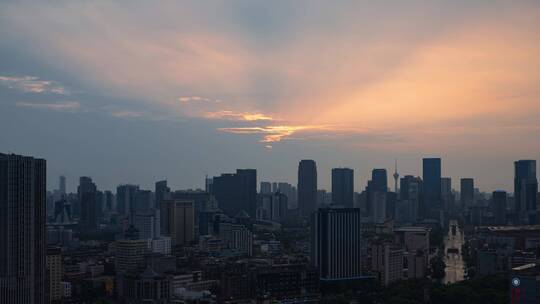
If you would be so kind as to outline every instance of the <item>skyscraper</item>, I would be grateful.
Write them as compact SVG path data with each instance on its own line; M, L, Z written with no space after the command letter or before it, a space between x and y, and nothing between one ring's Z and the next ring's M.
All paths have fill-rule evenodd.
M320 271L320 278L323 280L339 280L352 279L361 275L361 219L360 209L346 208L322 208L311 215L311 261Z
M261 182L260 185L260 193L263 194L268 194L272 193L272 184L269 182Z
M116 201L117 199L117 212L121 215L127 217L131 216L132 211L136 205L136 199L137 191L139 190L139 186L135 185L131 185L127 184L128 185L119 185L117 188Z
M80 224L79 224L81 231L86 233L96 231L98 222L97 217L97 189L91 178L84 176L80 178L78 189L78 193L81 209Z
M113 211L114 203L114 196L112 192L108 190L104 193L105 206L105 210L108 212L112 212Z
M217 201L220 209L221 209L228 215L232 217L236 216L239 212L244 211L248 213L251 217L255 217L257 198L257 186L256 169L237 169L236 174L222 174L218 177L213 177L212 190L213 194Z
M46 160L12 154L0 154L0 302L14 304L45 304L46 276L45 223L46 217L45 213L46 187Z
M519 160L514 163L515 168L514 183L515 210L519 217L523 220L529 221L530 224L534 224L529 219L529 217L534 216L533 212L536 212L536 197L538 190L538 183L536 173L536 160Z
M474 179L472 178L461 178L460 183L460 201L462 208L466 208L471 207L474 205Z
M300 210L300 214L304 216L308 216L314 211L316 206L317 184L317 173L316 164L314 160L301 160L299 164L298 171L298 206Z
M383 192L387 192L388 190L387 173L386 169L373 169L372 172L371 186L370 189L374 191Z
M400 199L396 206L396 218L398 222L417 223L420 211L420 207L423 194L423 185L422 181L420 177L415 177L411 175L407 175L402 177L400 181Z
M450 177L445 177L441 178L441 194L442 202L444 209L445 210L450 212L451 211L455 211L454 200L454 196L452 192L452 181Z
M171 238L171 243L173 246L184 245L189 245L194 240L195 234L194 207L194 201L174 200L166 200L162 202L166 207L168 216L166 228Z
M166 230L165 223L166 225L166 219L168 218L166 206L162 206L162 202L166 199L168 199L171 191L167 184L167 180L163 180L155 183L155 200L156 208L161 211L160 212L160 216L161 222L160 222L162 234L163 233L169 234Z
M441 158L423 158L423 180L424 202L424 216L429 217L433 217L438 218L438 211L440 211L441 201Z
M61 175L59 178L59 190L61 194L66 194L66 180L65 176Z
M333 168L332 171L332 200L333 204L340 205L349 208L353 208L354 182L354 170L347 168Z
M506 225L506 216L507 198L507 194L505 191L499 190L498 191L494 191L492 194L492 210L494 217L495 225Z

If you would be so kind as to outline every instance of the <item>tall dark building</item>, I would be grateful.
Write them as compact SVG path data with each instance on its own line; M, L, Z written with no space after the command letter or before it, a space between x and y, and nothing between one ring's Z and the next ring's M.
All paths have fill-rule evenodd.
M301 215L305 216L309 216L315 209L316 205L317 193L317 173L316 164L314 160L301 160L299 164L298 171L298 204L299 210Z
M233 217L237 215L239 212L244 211L254 218L256 209L257 199L257 186L256 169L237 169L236 173L232 174L222 174L218 177L213 177L212 188L213 194L218 203L219 208L223 210L228 215Z
M450 211L454 212L455 211L454 200L454 196L452 192L452 181L450 177L444 177L442 178L441 179L441 189L442 207L443 205L445 211L450 212Z
M388 190L387 173L386 169L373 169L372 172L372 177L370 186L370 190L381 192L387 192Z
M505 191L497 190L499 191L494 191L492 195L492 211L494 215L495 226L496 225L506 225L506 216L507 198L507 194Z
M162 233L168 234L166 230L166 219L168 219L167 210L167 206L161 205L164 200L170 199L170 194L171 190L167 184L167 180L162 180L155 183L155 199L156 209L160 209L160 220L161 218L160 227Z
M128 185L118 185L117 190L116 198L117 202L116 207L117 207L117 211L120 215L128 217L132 215L133 212L136 205L136 201L137 193L140 187L136 185L132 185L126 184Z
M332 171L332 203L334 204L341 205L348 208L353 208L354 184L354 170L347 168L333 168Z
M104 192L105 209L106 211L111 212L113 211L114 201L114 196L112 192L108 190Z
M396 219L401 222L413 223L417 222L422 212L423 200L423 183L421 178L410 175L406 175L400 179L400 198L396 205Z
M78 195L81 208L80 222L79 225L82 232L89 232L96 231L98 222L97 217L98 217L97 190L96 186L90 177L80 177L78 189Z
M320 276L322 280L341 280L357 278L361 275L361 245L362 241L361 232L361 218L360 209L356 208L322 208L311 215L311 261L320 271Z
M41 304L46 302L46 276L45 223L46 217L45 213L46 195L46 160L11 154L0 154L0 302L14 304Z
M441 158L423 158L423 180L424 202L424 216L431 217L438 217L438 212L441 206Z
M515 162L514 161L515 171L514 184L515 210L518 215L521 219L527 218L532 215L535 216L532 213L536 212L536 198L538 190L538 183L536 173L536 160L520 160ZM529 221L531 224L535 224Z
M470 207L474 205L474 179L472 178L461 178L460 183L460 201L462 208L466 208Z
M61 194L66 194L66 177L62 175L59 178L59 190Z

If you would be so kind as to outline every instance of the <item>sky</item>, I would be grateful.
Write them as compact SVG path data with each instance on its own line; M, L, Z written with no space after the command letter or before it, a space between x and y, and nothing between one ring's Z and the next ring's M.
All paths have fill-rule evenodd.
M453 187L458 189L460 177L473 177L481 191L512 190L514 160L540 158L540 1L457 0L451 1L290 1L218 0L214 1L36 1L0 1L0 151L43 157L48 160L48 188L56 189L60 173L68 177L68 190L75 190L79 176L91 176L100 189L115 189L119 183L134 183L151 190L156 180L167 179L172 189L204 188L204 177L233 171L237 168L257 168L259 181L285 181L295 184L299 159L314 159L318 165L319 188L330 189L330 168L347 167L355 169L355 190L362 191L373 168L387 168L391 176L397 158L399 174L421 175L423 157L442 157L442 174L453 178Z

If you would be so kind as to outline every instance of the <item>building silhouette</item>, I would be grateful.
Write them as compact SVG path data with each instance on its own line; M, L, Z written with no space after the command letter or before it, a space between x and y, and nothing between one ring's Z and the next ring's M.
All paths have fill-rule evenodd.
M423 194L423 183L421 177L415 177L411 175L406 175L400 179L400 198L396 205L396 218L398 222L409 223L414 223L418 222L420 214L420 209L422 204Z
M438 218L438 214L440 210L441 204L441 158L423 158L423 180L424 202L423 210L424 212L424 216L430 218Z
M97 188L90 177L82 176L79 180L78 193L81 210L80 223L79 221L80 230L85 233L92 232L97 230L98 220Z
M46 195L46 160L12 154L0 154L0 302L14 304L41 304L46 302L46 276L45 223L46 217L45 213Z
M228 215L233 217L242 211L247 212L251 217L255 217L257 198L257 184L256 169L237 169L235 174L222 174L219 176L213 178L212 189L213 194L218 203L219 208L223 210Z
M166 230L171 238L171 246L177 246L181 245L184 246L188 245L194 240L195 234L194 204L194 202L192 201L173 199L171 200L166 200L162 202L167 209L168 218L166 221Z
M353 208L354 196L354 170L347 168L333 168L332 171L332 203L334 204L343 206L349 208Z
M59 178L59 189L60 193L65 195L66 193L66 177L62 175Z
M361 266L361 247L362 243L361 232L361 219L360 209L356 208L322 208L312 214L311 221L311 260L315 267L319 268L321 280L344 280L357 278L362 275Z
M371 181L370 190L381 192L387 192L388 190L387 172L386 169L373 169L372 172L372 177Z
M314 160L301 160L299 164L298 171L298 183L297 187L298 199L298 207L301 215L306 217L310 215L316 208L317 184L317 171L316 164Z
M536 202L538 190L538 183L536 173L536 160L520 160L515 162L514 163L515 170L514 181L514 186L515 208L516 213L524 223L536 224Z
M169 199L171 190L168 186L167 184L167 180L162 180L155 183L155 201L156 207L159 211L160 209L160 214L161 224L160 222L162 232L165 233L165 227L166 219L169 217L166 213L167 209L163 205L162 207L162 203L165 199Z
M497 225L506 225L506 219L507 199L507 195L506 191L499 190L492 192L492 209L494 217L494 224Z
M461 178L460 181L460 201L462 208L468 208L473 206L474 204L474 179L472 178Z
M118 214L125 217L131 217L133 212L136 205L137 193L139 189L139 185L131 185L128 184L124 185L119 185L117 188L117 193L116 197L117 203L116 205Z

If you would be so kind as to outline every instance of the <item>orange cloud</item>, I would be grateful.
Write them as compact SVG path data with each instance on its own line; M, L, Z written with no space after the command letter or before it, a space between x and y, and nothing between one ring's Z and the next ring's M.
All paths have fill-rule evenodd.
M270 143L279 142L284 139L289 138L294 134L299 132L303 132L321 130L330 130L330 128L326 126L319 126L311 125L299 126L280 125L276 126L269 126L247 127L219 128L218 130L225 132L236 134L260 134L264 137L258 142L265 143Z
M204 118L215 119L237 120L242 121L268 121L275 120L270 116L262 113L240 112L236 112L228 110L224 110L222 111L212 112L208 112L204 114Z

